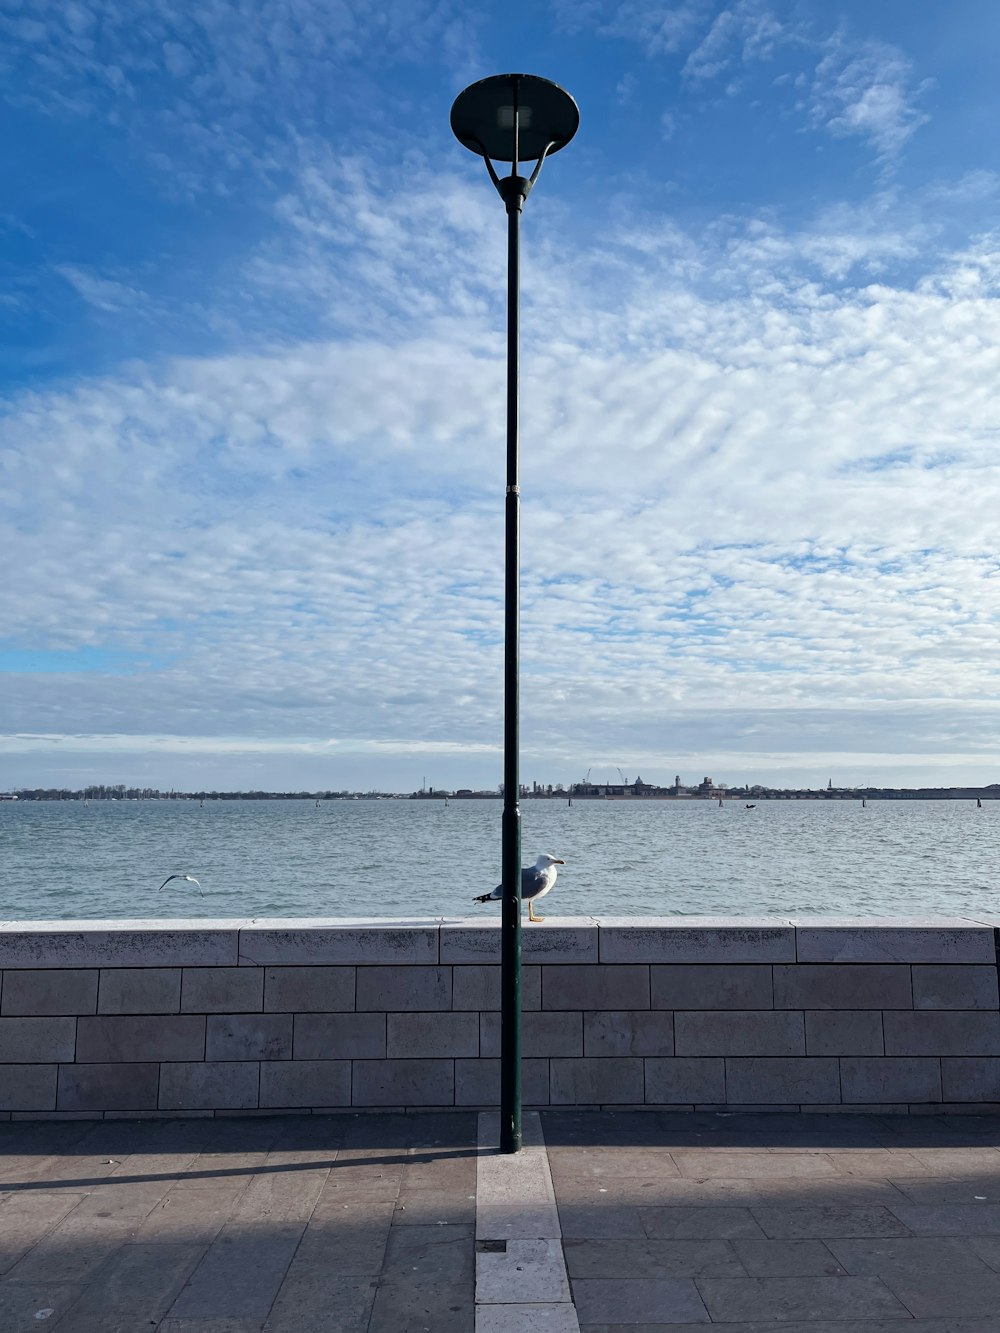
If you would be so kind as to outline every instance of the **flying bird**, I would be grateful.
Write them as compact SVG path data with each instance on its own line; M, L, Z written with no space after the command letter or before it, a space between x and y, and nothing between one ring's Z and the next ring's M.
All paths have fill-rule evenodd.
M529 920L533 922L541 922L545 919L534 914L533 903L548 894L555 885L557 874L556 867L566 863L562 860L543 853L537 859L533 867L521 868L521 899L528 902ZM476 897L473 901L477 903L501 900L503 895L503 887L501 883L492 892Z
M188 874L183 874L177 873L169 876L159 887L159 891L168 883L175 879L178 879L194 883L201 889L200 882L194 877Z

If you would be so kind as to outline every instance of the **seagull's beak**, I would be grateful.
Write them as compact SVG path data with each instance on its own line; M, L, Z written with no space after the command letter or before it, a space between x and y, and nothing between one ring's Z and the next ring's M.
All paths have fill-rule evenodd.
M556 859L551 864L561 865L565 865L566 864L564 860Z

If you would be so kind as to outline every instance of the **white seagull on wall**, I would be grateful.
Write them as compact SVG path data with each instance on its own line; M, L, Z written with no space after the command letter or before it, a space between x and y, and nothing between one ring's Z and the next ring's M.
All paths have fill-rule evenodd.
M534 915L533 902L547 895L555 885L557 874L556 866L565 865L564 861L544 852L537 859L533 867L523 868L521 872L521 899L529 904L529 921L534 922L543 922L544 918ZM477 897L472 901L479 903L502 900L503 888L502 883L491 892Z

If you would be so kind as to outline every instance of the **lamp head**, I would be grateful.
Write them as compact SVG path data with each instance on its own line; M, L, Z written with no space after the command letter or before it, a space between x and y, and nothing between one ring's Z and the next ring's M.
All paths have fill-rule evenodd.
M458 140L473 153L501 162L530 162L558 151L572 139L579 127L579 110L573 97L553 81L527 74L502 74L488 77L471 85L458 95L451 109L451 126Z

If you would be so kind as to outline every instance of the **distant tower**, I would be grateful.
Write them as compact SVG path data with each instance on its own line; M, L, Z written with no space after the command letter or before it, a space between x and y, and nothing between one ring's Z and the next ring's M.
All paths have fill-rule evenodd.
M674 784L675 788L679 790L681 785L681 780L679 775L675 775Z
M833 789L832 778L830 778L828 782L828 790L832 790Z

